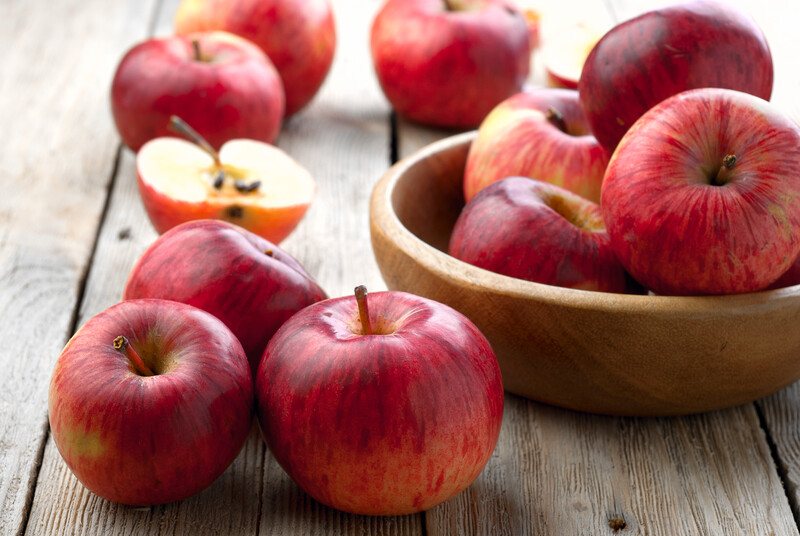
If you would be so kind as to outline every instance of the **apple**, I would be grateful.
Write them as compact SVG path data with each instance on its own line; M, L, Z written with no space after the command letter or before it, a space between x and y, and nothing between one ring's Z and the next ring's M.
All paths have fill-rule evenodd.
M151 298L171 300L188 304L207 311L223 321L240 341L254 369L268 341L281 325L296 312L313 303L326 298L325 293L295 259L267 240L235 225L216 220L196 220L175 227L158 238L140 257L129 276L124 292L124 299Z
M313 498L333 508L353 513L373 515L399 515L429 509L468 487L485 466L496 444L502 421L503 389L497 360L487 340L465 316L442 304L404 292L380 292L367 295L365 287L357 287L356 297L341 297L317 303L297 313L276 333L265 351L256 376L257 408L261 429L271 452L292 479Z
M728 4L706 1L692 1L646 13L614 27L596 45L585 62L579 85L581 101L594 134L603 146L612 152L624 134L641 115L666 98L689 89L708 87L726 88L746 92L768 100L771 94L773 82L773 65L769 47L763 34L752 19Z
M280 79L271 62L258 47L234 35L222 32L210 32L184 36L148 39L129 50L117 68L111 87L111 104L115 123L124 143L136 152L148 140L170 135L169 124L171 115L181 116L216 148L231 139L248 138L270 143L278 137L284 110L284 95Z
M622 293L635 290L622 266L614 255L603 223L598 205L552 184L520 177L510 177L493 184L483 190L465 206L454 227L449 244L449 254L465 262L503 275L540 283L578 289Z
M336 42L335 26L332 9L329 0L184 0L179 5L175 20L176 33L182 35L199 31L222 30L236 34L253 42L272 60L280 75L286 95L286 115L293 114L305 106L315 95L325 79L333 60Z
M464 182L464 194L467 202L488 185L510 176L525 176L553 183L593 201L599 201L601 186L609 155L591 134L576 91L563 89L533 89L510 97L495 108L481 124L477 138L471 146L467 160Z
M614 251L632 276L655 293L681 295L742 293L763 289L785 272L800 254L800 127L766 101L745 93L723 89L707 88L687 91L667 99L641 117L624 136L610 162L604 179L601 207Z
M782 275L773 283L767 289L778 289L798 285L800 285L800 258L798 258L783 275Z
M221 219L235 223L275 243L279 243L294 229L305 214L314 196L315 182L309 173L285 153L276 147L259 141L242 139L227 141L218 152L203 138L187 124L175 116L171 123L195 143L173 138L157 138L146 143L138 153L136 159L139 190L150 220L158 232L162 233L184 222L200 219Z
M246 440L252 423L254 394L251 374L243 349L232 333L216 318L194 307L161 300L132 300L115 305L91 318L69 341L56 362L49 393L49 418L51 434L60 453L72 472L88 489L107 500L130 505L155 505L181 500L206 488L231 464Z
M549 85L562 88L577 89L584 63L602 34L590 21L580 21L559 28L546 43L542 50L542 58L547 76Z
M469 128L477 126L493 107L506 98L520 91L528 75L530 58L530 39L528 23L520 11L504 0L388 0L372 24L371 47L374 67L385 95L399 114L419 123L456 128Z

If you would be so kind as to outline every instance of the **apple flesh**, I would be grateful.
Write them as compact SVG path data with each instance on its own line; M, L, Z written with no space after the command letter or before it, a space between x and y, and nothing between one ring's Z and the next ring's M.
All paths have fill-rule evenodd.
M598 205L551 184L519 177L511 177L490 185L465 206L455 225L449 244L450 255L465 262L503 275L540 283L578 289L622 293L635 290L624 269L614 255L603 223Z
M70 340L59 357L51 380L49 396L49 417L51 434L59 451L70 469L88 489L107 500L130 505L153 505L181 500L206 488L228 467L240 450L250 430L253 411L253 385L246 357L240 344L231 332L216 318L193 307L161 300L134 300L118 304L91 318Z
M188 304L209 312L224 322L241 342L252 366L256 367L268 341L283 323L296 312L313 303L326 298L325 293L295 259L270 242L240 227L218 220L198 220L177 226L160 237L145 251L132 270L124 291L124 299L151 298L171 300Z
M591 23L583 21L563 27L548 40L542 50L542 57L549 84L550 86L577 90L580 77L586 59L602 35Z
M249 40L258 45L274 64L280 75L286 95L286 116L294 114L306 105L318 91L330 69L334 56L336 41L335 27L332 9L328 0L204 0L183 0L179 6L175 20L176 34L183 35L200 31L221 30L233 33Z
M689 89L708 87L726 88L746 92L768 100L771 94L773 82L773 63L767 42L762 32L751 18L727 4L702 0L684 3L649 12L621 24L609 31L596 45L585 62L579 85L581 101L595 136L611 153L625 133L642 114L666 98Z
M468 128L477 126L493 107L506 98L520 91L528 75L530 58L530 39L528 23L519 11L503 0L389 0L383 7L373 23L371 34L371 49L375 70L386 97L400 115L417 122L444 127Z
M641 117L623 138L609 164L603 186L601 207L613 248L621 262L636 279L656 293L680 295L744 293L763 289L788 269L800 253L800 128L763 99L736 91L707 88L685 92L666 100Z
M277 461L303 490L320 502L340 510L367 515L397 515L427 510L466 488L481 472L496 445L502 420L503 391L498 363L488 341L466 317L443 304L402 292L379 292L367 296L362 286L357 290L358 300L347 296L314 304L295 315L278 332L265 350L256 378L257 406L262 433Z
M585 116L580 107L578 94L575 90L555 89L535 89L512 96L496 107L481 124L477 137L470 149L465 170L464 193L467 202L485 187L509 176L524 176L552 183L594 201L599 201L602 180L608 160L608 154L591 134Z
M283 151L271 145L253 140L232 140L224 144L218 153L205 151L198 145L174 138L157 138L146 143L137 154L137 175L140 194L151 222L160 234L180 224L197 219L218 219L232 222L275 243L282 241L297 225L305 214L314 197L315 183L310 174Z
M136 152L150 139L172 135L169 129L170 117L176 115L183 118L217 149L228 140L246 138L271 143L278 137L284 111L284 94L280 79L271 62L258 47L239 37L223 32L211 32L146 40L129 50L118 66L112 83L111 102L115 123L124 143Z

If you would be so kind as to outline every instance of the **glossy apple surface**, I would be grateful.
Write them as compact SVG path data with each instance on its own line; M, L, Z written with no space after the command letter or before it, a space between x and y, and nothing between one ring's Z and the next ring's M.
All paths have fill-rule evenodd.
M518 177L510 177L495 183L483 190L465 206L454 227L449 244L449 255L468 263L504 275L550 285L587 290L623 293L633 289L622 266L613 254L598 205L549 183Z
M316 500L343 511L374 515L396 515L426 510L467 488L485 466L497 442L503 412L503 391L497 359L485 338L465 316L440 303L402 292L377 292L366 297L372 334L365 333L356 299L347 296L314 304L295 315L279 330L266 349L256 377L257 405L261 429L272 453L294 481Z
M530 39L528 23L519 11L503 0L388 0L373 22L371 34L371 48L374 67L385 95L399 114L421 123L445 127L465 128L477 126L493 107L506 98L520 91L528 75L530 58Z
M179 116L189 123L216 148L231 139L248 138L270 143L278 137L284 111L284 95L280 79L272 64L259 48L239 37L223 32L211 32L146 40L129 50L117 68L111 87L111 104L115 123L124 143L135 152L150 139L174 135L168 128L172 114ZM197 51L192 43L197 42Z
M240 450L250 430L253 411L253 385L246 357L239 342L219 320L197 308L161 300L136 300L119 303L91 318L70 340L59 357L50 383L49 402L50 430L58 450L73 473L91 491L111 501L132 505L152 505L181 500L206 488L229 466ZM133 353L142 360L130 359Z
M602 181L609 155L591 134L576 91L563 89L533 89L513 96L496 107L481 124L477 138L470 148L465 171L464 188L465 199L469 201L486 186L510 176L523 176L548 182L564 188L595 202L599 201Z
M178 301L203 309L223 321L239 339L254 369L268 341L281 325L296 312L315 302L326 298L325 293L295 259L270 242L240 227L218 220L199 220L179 225L161 236L145 251L132 270L124 291L124 299L155 298Z
M768 45L762 32L751 18L726 3L699 0L684 3L649 12L621 24L609 31L596 45L585 62L579 85L581 101L594 134L611 153L625 133L642 114L666 98L689 89L708 87L728 88L749 93L768 100L773 87L773 63Z
M335 26L332 8L328 0L183 0L179 6L175 20L176 33L183 35L199 31L220 30L227 31L247 39L258 45L271 60L279 72L286 95L286 115L291 115L305 106L315 95L325 79L333 60L336 42Z
M702 89L685 92L666 100L640 118L623 139L611 160L604 180L601 206L613 247L624 267L641 283L656 293L681 295L742 293L763 289L789 268L800 252L800 128L764 100L741 92L719 89Z
M219 161L193 143L174 138L158 138L145 144L138 153L136 160L139 191L151 222L160 234L180 224L197 219L219 219L234 223L255 233L274 243L279 243L295 228L305 214L314 197L315 182L308 172L279 148L253 140L233 140L225 143L216 156Z

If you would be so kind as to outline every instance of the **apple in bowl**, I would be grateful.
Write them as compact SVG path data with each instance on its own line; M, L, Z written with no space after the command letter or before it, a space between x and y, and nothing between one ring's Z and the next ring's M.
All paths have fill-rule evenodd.
M111 86L111 107L117 129L124 143L135 152L151 139L170 135L169 127L171 115L180 116L189 123L217 149L230 139L248 138L270 143L278 137L284 111L284 92L277 72L270 61L259 48L244 39L225 32L213 32L149 39L129 49L118 66Z
M69 341L56 362L49 390L49 423L55 444L70 469L89 490L110 501L137 506L168 503L189 497L210 485L230 464L241 449L251 427L253 411L253 384L246 357L241 345L228 328L210 314L183 304L160 300L134 300L120 303L98 314L85 323Z
M497 106L480 125L477 138L470 148L464 179L464 197L468 202L482 189L495 182L510 176L526 176L555 184L595 202L599 201L602 181L609 155L591 134L576 91L564 89L534 89L514 95Z

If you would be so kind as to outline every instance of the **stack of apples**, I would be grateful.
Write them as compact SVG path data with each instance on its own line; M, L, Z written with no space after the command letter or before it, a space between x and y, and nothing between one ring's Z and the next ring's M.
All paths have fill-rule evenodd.
M448 252L455 257L491 271L536 282L580 289L611 292L640 292L644 289L664 296L744 293L800 283L800 127L769 103L773 81L773 64L765 37L750 17L722 3L697 0L649 12L614 27L594 45L583 67L577 90L538 89L515 95L497 106L484 120L469 153L464 178L464 195L467 203L453 230Z

